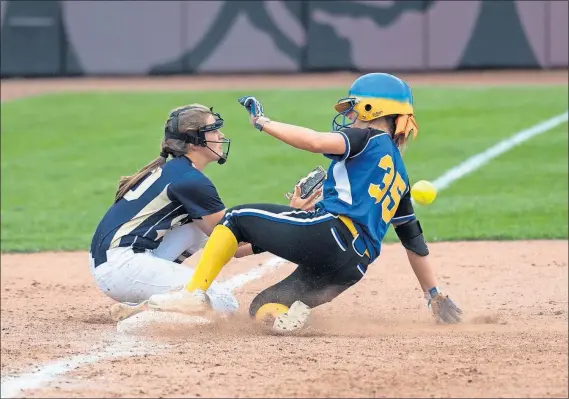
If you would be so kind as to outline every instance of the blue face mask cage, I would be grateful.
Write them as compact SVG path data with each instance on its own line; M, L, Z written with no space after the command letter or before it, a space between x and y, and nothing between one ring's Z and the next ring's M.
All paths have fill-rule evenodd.
M354 124L359 114L357 111L354 111L354 108L358 101L352 97L346 97L348 98L343 98L338 101L338 103L342 102L346 100L349 100L350 107L346 110L342 112L337 113L332 122L332 131L338 131L342 129L350 126ZM356 114L354 119L350 120L347 116L352 110ZM339 117L343 117L341 123L337 122Z

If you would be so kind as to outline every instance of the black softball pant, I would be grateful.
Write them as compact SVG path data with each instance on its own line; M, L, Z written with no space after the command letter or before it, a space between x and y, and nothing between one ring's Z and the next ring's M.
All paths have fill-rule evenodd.
M249 313L253 317L259 308L267 303L278 303L290 307L297 299L312 308L330 301L360 280L366 272L369 262L369 256L359 254L353 247L354 236L345 224L338 217L323 211L306 212L286 206L270 204L248 204L228 209L221 223L231 229L238 242L248 242L264 250L298 265L297 269L282 281L266 289L256 296L250 306Z

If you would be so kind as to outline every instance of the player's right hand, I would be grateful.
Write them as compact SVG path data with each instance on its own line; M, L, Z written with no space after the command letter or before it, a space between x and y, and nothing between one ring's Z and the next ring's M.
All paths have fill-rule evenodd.
M258 118L256 117L264 116L264 112L262 104L253 96L243 96L238 99L238 102L247 109L251 117Z

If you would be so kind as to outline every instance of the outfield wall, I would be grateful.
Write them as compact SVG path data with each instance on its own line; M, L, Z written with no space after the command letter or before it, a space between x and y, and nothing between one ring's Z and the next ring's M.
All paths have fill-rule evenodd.
M1 76L129 75L264 72L297 72L341 70L436 71L481 68L514 68L535 69L568 68L568 3L564 1L477 0L471 1L418 0L414 1L171 1L3 1L1 5Z

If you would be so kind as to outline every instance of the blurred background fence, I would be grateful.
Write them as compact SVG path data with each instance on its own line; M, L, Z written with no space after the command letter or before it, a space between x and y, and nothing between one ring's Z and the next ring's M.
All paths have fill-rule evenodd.
M516 1L512 0L448 1L423 0L413 1L75 1L1 1L1 71L2 77L30 76L115 75L296 72L345 70L360 71L439 71L444 70L514 68L535 69L568 68L568 1Z

